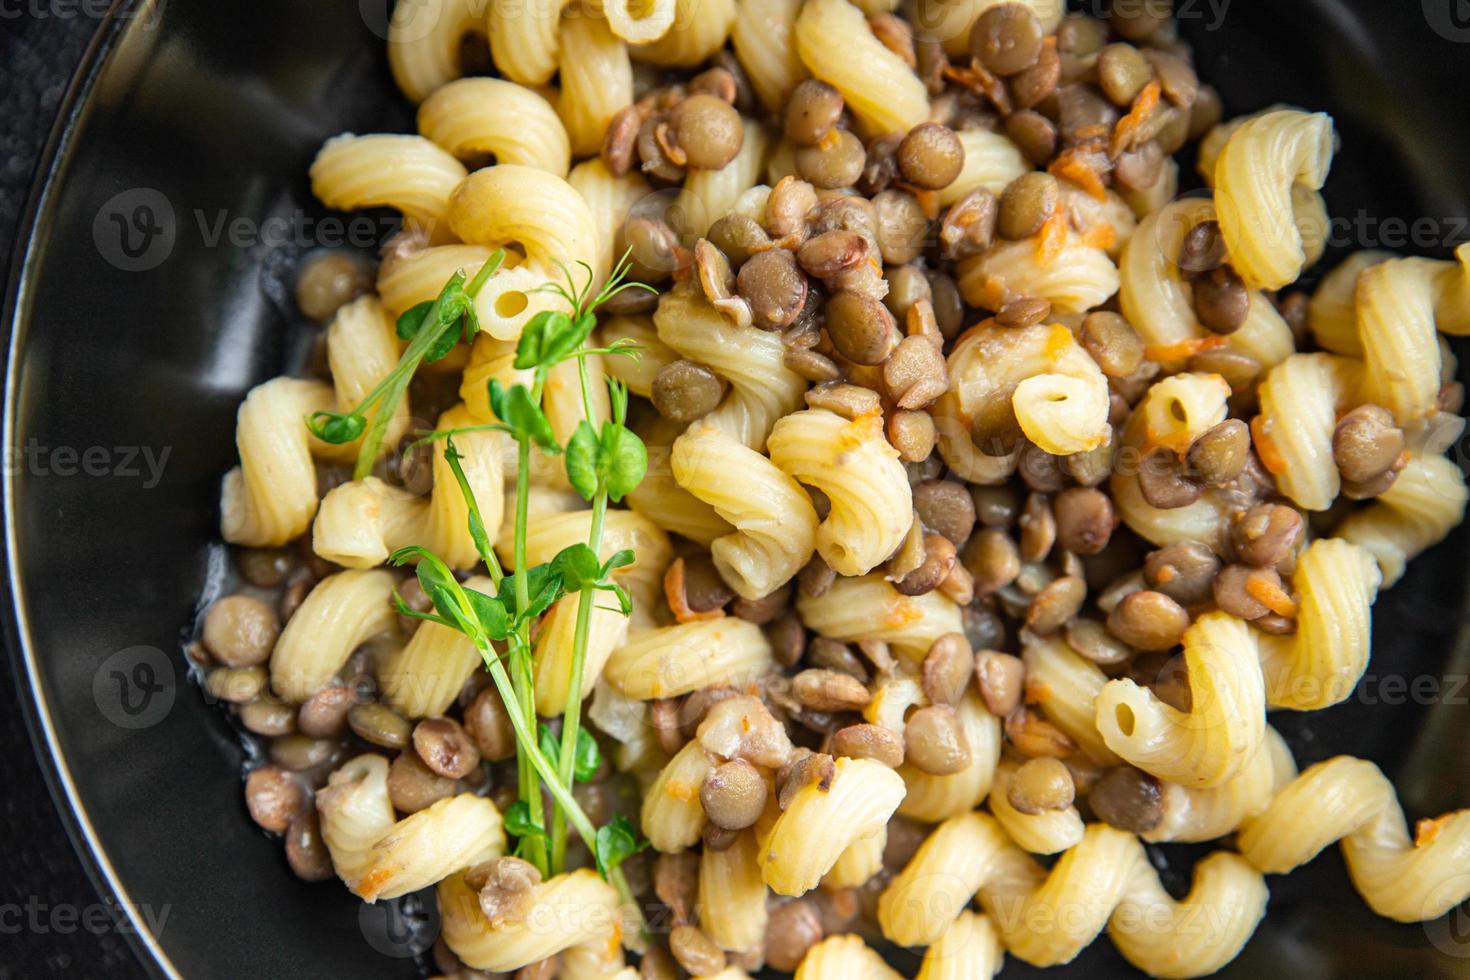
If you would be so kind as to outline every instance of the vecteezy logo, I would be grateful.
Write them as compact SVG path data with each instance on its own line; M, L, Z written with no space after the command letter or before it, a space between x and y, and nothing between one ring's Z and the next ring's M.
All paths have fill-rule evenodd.
M168 258L175 244L177 229L173 207L163 193L151 188L133 188L112 196L99 210L93 222L94 243L102 257L115 268L127 272L142 272L155 268Z
M425 901L419 894L411 894L399 899L378 901L372 904L363 903L359 907L359 925L364 938L373 949L386 956L403 959L418 956L430 948L440 930L436 901Z
M1438 34L1447 40L1458 42L1470 42L1470 0L1420 0L1424 16L1430 27Z
M94 701L102 715L118 727L132 730L148 728L163 720L171 710L176 691L174 672L167 656L161 649L149 646L134 646L116 652L103 661L93 678L93 693Z
M1429 892L1424 903L1424 911L1432 915L1448 902L1457 903L1441 915L1424 922L1424 929L1430 941L1440 952L1455 958L1470 958L1470 907L1465 896L1470 893L1470 874L1460 874L1448 878Z

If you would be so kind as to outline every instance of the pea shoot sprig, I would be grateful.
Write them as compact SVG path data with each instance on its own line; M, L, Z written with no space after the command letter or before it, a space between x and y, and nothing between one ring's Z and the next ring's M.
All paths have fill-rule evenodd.
M494 378L488 384L489 402L498 422L427 433L417 441L445 440L444 454L467 506L469 531L495 589L490 595L459 584L446 564L426 548L401 548L390 557L395 565L417 560L417 579L433 605L433 612L417 614L396 597L400 612L444 625L469 637L479 649L510 716L518 747L519 800L506 811L506 830L518 838L517 853L551 875L565 868L569 823L587 845L599 869L627 899L630 895L618 865L646 845L623 816L596 828L572 796L573 783L589 781L602 763L597 743L581 725L581 703L592 610L598 592L610 593L624 616L631 612L631 598L612 573L636 560L628 548L600 558L608 503L622 500L642 479L647 469L647 448L626 425L628 392L620 382L609 380L611 418L595 426L588 354L638 355L635 344L617 343L605 348L587 348L599 306L625 289L651 287L623 280L632 264L624 257L594 297L592 269L580 287L567 269L567 284L542 287L565 301L570 311L541 311L529 320L517 346L514 368L532 371L531 383L506 386ZM512 574L501 569L453 438L460 433L489 429L505 432L517 443L518 457ZM570 485L593 506L588 540L567 546L549 562L529 567L526 560L531 448L562 457ZM534 697L532 623L556 602L574 595L578 601L569 683L560 736L538 720ZM540 404L549 370L568 360L577 361L584 415L564 448L558 442ZM543 783L555 802L549 827L544 817L541 790Z
M472 342L480 327L473 299L504 262L506 254L503 248L491 255L468 284L463 270L456 271L433 300L419 303L402 313L396 321L396 333L400 339L409 341L396 366L350 412L318 411L307 420L310 431L325 442L344 445L361 438L353 479L362 479L371 472L389 425L420 363L437 361L448 355L459 341Z

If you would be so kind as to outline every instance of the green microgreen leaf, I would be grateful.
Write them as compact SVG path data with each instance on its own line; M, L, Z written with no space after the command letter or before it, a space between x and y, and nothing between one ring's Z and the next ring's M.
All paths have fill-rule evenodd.
M553 561L561 574L564 586L568 593L578 592L587 587L595 586L601 579L603 574L597 556L587 544L579 542L568 546L559 553Z
M508 807L503 816L505 831L510 834L519 838L543 838L547 835L542 825L531 818L529 804L524 800L517 800Z
M366 426L366 417L356 411L344 413L323 410L315 412L308 420L309 430L318 438L329 443L339 445L349 443L361 436Z
M485 634L492 640L505 641L510 633L510 617L505 605L498 596L491 596L476 590L465 588L464 592Z
M533 398L530 390L521 384L514 385L507 389L496 379L492 378L488 383L489 399L493 411L507 426L512 436L518 441L535 443L546 453L556 455L562 450L556 441L549 422L541 408Z
M593 779L601 765L600 746L585 728L578 728L575 754L574 777L577 782L588 783Z
M648 460L646 447L638 436L619 422L609 421L604 423L600 440L598 466L599 475L606 486L609 498L615 502L620 501L641 482L646 473Z
M583 419L578 424L566 448L565 466L570 485L585 499L591 502L598 488L598 462L600 454L600 447L597 432L587 420Z
M596 832L594 854L599 871L605 879L628 858L649 846L647 840L639 841L633 827L623 815L619 814L609 823L599 828Z

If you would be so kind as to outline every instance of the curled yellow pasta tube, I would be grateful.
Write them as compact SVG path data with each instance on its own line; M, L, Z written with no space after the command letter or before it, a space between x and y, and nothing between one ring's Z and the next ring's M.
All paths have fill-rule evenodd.
M928 94L923 84L899 56L889 50L871 33L862 10L845 0L808 0L796 20L795 36L798 55L814 76L839 90L863 130L870 136L905 132L928 118Z
M394 318L416 304L437 298L445 283L456 271L463 271L467 281L471 281L495 250L483 245L452 244L429 247L386 259L380 266L376 285L382 305ZM514 267L522 260L515 252L506 252L504 265ZM452 353L443 363L447 362L454 357Z
M1220 375L1192 373L1169 377L1152 385L1124 427L1119 464L1109 482L1114 502L1123 521L1138 535L1159 547L1179 540L1200 541L1220 553L1228 504L1215 489L1206 489L1195 502L1178 508L1155 508L1146 501L1139 486L1138 467L1146 451L1161 445L1184 454L1195 439L1227 417L1230 388Z
M797 482L764 457L713 426L697 422L674 443L671 459L675 480L697 498L705 501L734 526L735 532L711 543L711 556L723 579L741 596L753 600L765 597L794 577L812 556L818 522L809 497ZM736 473L741 475L739 482L730 478Z
M312 435L304 421L314 413L336 407L332 389L324 383L282 377L252 388L237 412L236 441L241 463L226 474L221 488L221 534L228 543L251 546L281 546L308 529L318 505L316 472L311 451L326 445Z
M1199 617L1183 635L1183 648L1193 700L1189 712L1180 711L1128 678L1107 682L1096 698L1096 724L1109 748L1130 763L1163 779L1191 786L1218 786L1235 776L1258 753L1264 736L1265 690L1254 638L1246 623L1218 610Z
M1300 596L1296 631L1286 635L1257 633L1268 704L1274 707L1313 711L1342 701L1352 693L1367 666L1371 648L1371 609L1381 577L1370 553L1339 537L1316 540L1300 555L1291 582Z
M1048 299L1056 313L1083 313L1101 304L1118 291L1120 283L1118 270L1106 250L1087 244L1081 236L1068 228L1062 249L1043 262L1035 239L999 243L986 251L962 260L955 269L957 283L966 302L979 308L996 310L1012 299L1029 296Z
M630 44L650 43L657 40L666 34L674 24L676 9L674 0L642 0L635 5L633 0L603 0L602 9L612 33L618 38Z
M1216 207L1209 198L1188 198L1170 202L1142 220L1121 251L1119 296L1121 311L1147 344L1164 349L1156 358L1168 370L1180 370L1187 358L1188 342L1213 336L1199 323L1194 311L1193 286L1177 264L1185 237L1194 226L1216 219ZM1226 338L1226 348L1253 358L1267 368L1294 352L1293 333L1272 302L1258 290L1251 290L1246 317L1240 328ZM1178 355L1167 353L1170 345L1177 345Z
M1327 353L1294 354L1272 368L1258 389L1263 428L1285 465L1275 476L1278 490L1305 510L1324 510L1332 505L1342 485L1331 443L1339 415L1355 402L1361 375L1361 362Z
M853 421L821 408L789 414L776 423L768 442L771 461L786 474L825 493L831 502L830 512L816 530L816 550L838 575L864 575L889 557L903 541L912 522L912 496L907 476L896 451L884 438L881 413L876 410Z
M581 9L576 16L563 18L560 29L560 42L563 53L559 74L561 90L558 109L573 151L578 156L596 155L600 149L604 133L615 114L633 101L633 72L626 45L615 34L609 21ZM614 5L604 3L604 10L611 18Z
M704 780L715 766L697 738L685 744L662 768L643 796L640 815L640 828L655 850L665 853L678 853L699 841L707 820L699 798L699 792Z
M825 938L809 949L795 971L794 980L899 980L900 975L889 967L878 953L866 945L860 937L850 934L840 934Z
M794 25L802 6L801 0L742 0L737 7L737 16L731 30L732 46L755 92L767 111L776 113L782 110L790 93L809 73L798 55L794 38Z
M1088 758L1103 766L1117 765L1121 760L1106 744L1095 723L1095 701L1108 679L1096 664L1084 658L1059 637L1044 637L1026 643L1022 656L1027 669L1028 696L1048 719L1074 741Z
M1467 497L1465 475L1451 459L1436 455L1413 455L1392 485L1369 505L1349 515L1337 529L1336 535L1366 550L1377 560L1385 589L1395 584L1402 576L1410 559L1442 540L1463 520Z
M483 34L484 13L489 0L418 0L418 2L394 5L388 27L388 56L391 71L401 91L412 102L420 102L435 90L460 76L461 45L469 34Z
M313 549L323 558L350 568L368 568L384 563L395 549L416 543L430 549L453 568L468 569L480 560L468 527L468 507L445 453L446 443L437 439L432 443L434 487L427 499L371 476L336 487L324 497L313 528ZM476 498L487 534L493 539L500 527L503 509L502 434L492 431L461 433L455 440L456 450L462 455L461 465ZM469 425L474 421L463 404L444 412L436 425L441 430Z
M377 674L385 700L409 719L442 715L453 703L474 671L483 665L482 655L471 640L458 630L436 623L424 621L419 623L409 640ZM493 595L496 589L490 579L476 575L464 583L466 588Z
M960 130L957 134L963 148L963 162L961 171L952 183L937 192L940 206L947 206L957 202L975 188L982 187L999 196L1013 180L1031 170L1032 166L1014 143L1004 135L980 128Z
M704 62L724 45L736 16L736 0L675 0L671 26L656 40L633 48L632 53L638 60L665 68L692 67Z
M614 688L628 697L640 700L678 696L717 683L745 683L760 675L772 664L771 649L759 627L735 617L672 625L636 632L615 649L608 660L604 675Z
M918 596L904 596L879 574L872 574L861 577L838 577L822 596L798 595L796 602L799 615L808 627L821 635L847 642L878 640L888 643L897 651L916 662L921 661L934 641L943 634L962 630L960 608L937 590Z
M608 511L599 556L604 561L619 550L633 550L635 562L612 572L613 581L626 587L635 608L652 609L661 594L662 574L673 553L667 536L651 522L630 511ZM560 715L568 701L572 654L578 609L583 596L579 593L557 601L545 615L535 641L535 688L538 713L549 718ZM631 621L607 602L594 600L589 638L584 656L582 699L589 695L613 650L624 642ZM535 532L527 538L526 559L533 566L552 560L564 547L587 540L593 515L588 509L570 513L544 516L535 522Z
M908 788L899 810L901 815L925 822L937 822L977 807L991 790L1001 749L1001 722L988 711L976 693L971 690L954 708L970 752L970 762L958 772L942 775L930 774L907 762L897 770ZM900 718L894 718L891 723L901 736Z
M1265 873L1284 873L1312 860L1325 847L1338 840L1355 887L1376 913L1405 923L1436 918L1470 896L1470 810L1460 810L1420 824L1412 841L1393 786L1374 763L1340 755L1309 767L1279 792L1262 814L1247 822L1237 838L1243 855Z
M920 0L915 5L912 20L916 37L940 41L951 58L966 58L970 52L969 39L974 22L988 9L1009 0ZM1020 4L1028 8L1035 14L1046 34L1054 32L1060 24L1066 8L1065 0L1019 0Z
M757 858L759 847L754 830L738 832L732 845L722 851L705 847L700 858L698 893L701 929L721 948L738 953L762 948L768 919L766 900L767 891Z
M777 894L796 896L813 889L852 843L882 832L905 794L903 780L891 769L873 760L845 758L836 759L835 772L827 789L814 782L797 791L762 842L758 859L764 881Z
M762 449L777 419L799 408L808 383L784 365L785 349L779 334L752 326L738 327L731 324L692 285L684 284L662 295L653 319L660 339L681 356L703 364L730 382L730 390L720 405L702 421L720 428L751 449Z
M581 194L591 210L600 240L600 254L609 269L619 255L614 255L619 232L631 208L641 199L650 193L648 183L634 170L621 177L614 177L599 157L576 164L568 177L568 183Z
M1268 725L1262 748L1237 775L1216 787L1200 788L1161 781L1162 819L1158 824L1139 837L1148 842L1195 842L1213 840L1234 831L1247 819L1260 813L1280 789L1296 775L1297 771L1291 753L1278 733Z
M561 268L579 269L578 263L586 263L593 271L593 279L599 282L608 271L595 219L583 197L560 176L517 164L503 164L475 171L455 188L448 201L447 220L454 233L465 242L495 247L515 243L524 249L526 262L514 268L501 270L484 285L474 302L482 329L493 338L515 340L524 324L538 310L555 308L563 301L551 294L530 292L548 282L566 280Z
M522 917L514 917L492 924L483 913L477 895L464 884L462 873L450 876L439 883L437 892L443 940L461 961L477 970L509 973L577 946L596 945L609 949L618 945L624 926L617 893L592 870L583 869L557 875L532 887L530 906Z
M939 402L970 431L972 441L983 448L987 442L1009 442L1020 432L1050 454L1071 454L1096 448L1109 440L1107 380L1067 327L1057 324L1010 328L988 321L970 329L958 340L947 361L952 385Z
M964 910L926 951L916 980L988 980L1000 972L1004 961L1004 949L998 932L988 917Z
M490 0L486 24L493 62L503 77L530 88L545 85L555 74L560 55L559 28L562 10L570 0Z
M446 798L401 820L396 820L388 789L389 762L381 755L365 754L352 759L330 775L326 786L315 795L324 840L336 871L352 892L367 902L398 897L433 884L454 873L502 855L506 844L500 813L489 799L467 793Z
M1395 258L1362 270L1356 280L1357 331L1364 358L1364 397L1391 410L1402 425L1432 414L1441 384L1442 359L1435 330L1456 335L1470 334L1470 243L1458 246L1453 262L1418 258Z
M1356 303L1357 284L1362 271L1394 258L1391 252L1364 249L1351 253L1324 276L1313 292L1308 305L1307 326L1318 345L1331 352L1351 356L1362 356L1363 346L1359 336Z
M270 662L272 689L287 700L298 704L328 685L357 647L370 638L395 628L396 614L391 602L395 578L385 570L348 570L326 577L316 584L287 623L276 642Z
M1018 765L1014 760L1003 759L997 767L988 800L990 811L1015 843L1025 851L1035 854L1055 854L1066 850L1080 842L1084 832L1084 825L1081 815L1075 806L1054 810L1043 810L1034 814L1023 813L1010 804L1008 791Z
M491 154L497 163L526 165L564 177L569 169L571 149L567 130L549 103L535 91L502 79L466 78L446 84L431 94L420 106L417 120L420 133L461 160L472 160Z
M906 946L937 942L976 893L1010 953L1038 967L1070 962L1106 925L1121 953L1142 970L1156 976L1193 977L1214 972L1237 955L1264 914L1267 893L1261 876L1239 857L1220 851L1196 866L1194 886L1183 902L1176 902L1163 889L1136 836L1102 824L1089 824L1080 843L1067 851L1049 872L1013 844L992 816L970 812L950 819L935 831L883 893L879 903L879 920L886 938Z
M319 151L309 170L313 193L326 207L346 211L383 206L398 209L409 223L424 230L435 244L453 240L445 220L451 194L465 177L465 167L448 152L421 136L383 134L360 136L345 134L329 139Z
M1334 150L1333 120L1325 114L1283 109L1247 119L1229 136L1214 166L1218 220L1233 266L1250 288L1278 289L1295 280L1308 261L1293 195L1297 184L1316 192L1325 182Z

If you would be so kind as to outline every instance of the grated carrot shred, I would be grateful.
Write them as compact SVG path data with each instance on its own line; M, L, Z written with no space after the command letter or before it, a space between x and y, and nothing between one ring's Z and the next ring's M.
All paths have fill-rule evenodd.
M1257 415L1251 421L1250 428L1255 446L1262 463L1271 474L1278 475L1287 470L1287 464L1266 428L1266 421L1263 415Z
M1223 337L1216 334L1202 337L1191 338L1167 344L1150 344L1145 346L1144 353L1146 359L1165 363L1185 360L1196 354L1224 346L1228 341Z
M1050 265L1061 253L1066 244L1067 232L1067 219L1059 208L1044 223L1038 235L1037 248L1037 263L1042 266Z

